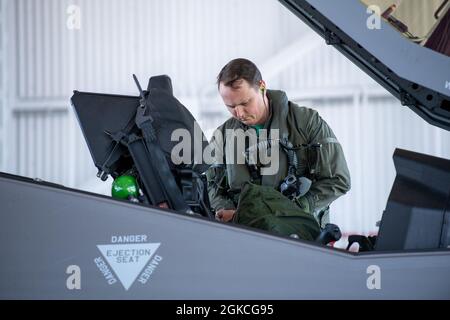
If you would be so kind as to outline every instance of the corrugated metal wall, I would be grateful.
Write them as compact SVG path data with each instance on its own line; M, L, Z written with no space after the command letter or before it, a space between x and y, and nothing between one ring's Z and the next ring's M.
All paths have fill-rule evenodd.
M47 106L43 103L42 108L26 109L17 108L13 115L15 119L13 136L17 138L18 143L11 150L16 161L16 172L20 175L39 178L69 186L82 186L91 179L95 177L96 171L89 156L89 152L76 124L66 107Z
M177 0L69 0L17 0L15 7L18 61L18 98L31 100L54 98L66 98L73 88L84 90L124 92L136 92L130 75L134 72L144 81L149 75L167 73L173 78L175 93L179 96L196 94L206 83L214 81L215 70L229 58L249 51L255 60L263 60L279 46L290 39L285 33L278 35L285 23L281 18L281 6L274 1L202 0L181 1ZM80 11L80 30L69 30L66 26L66 20L69 16L66 11L70 4L78 4Z

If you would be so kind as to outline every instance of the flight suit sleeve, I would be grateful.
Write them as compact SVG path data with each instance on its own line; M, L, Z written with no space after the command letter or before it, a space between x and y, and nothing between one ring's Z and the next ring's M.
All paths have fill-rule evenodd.
M208 150L213 154L212 159L213 163L207 171L206 173L208 194L211 206L213 210L217 211L221 209L235 209L234 203L227 193L229 187L227 181L227 176L224 153L223 142L223 135L219 129L217 129L214 134L208 146Z
M227 194L228 187L227 182L226 174L225 165L213 165L207 170L206 174L208 185L208 194L211 206L215 211L222 209L235 209L235 205L231 199Z
M311 135L310 143L322 145L312 152L312 168L316 170L316 178L306 196L308 200L311 213L316 213L328 207L330 203L350 190L351 184L350 174L347 165L342 147L336 138L332 130L326 122L319 116L318 112L314 111L307 126L307 130Z

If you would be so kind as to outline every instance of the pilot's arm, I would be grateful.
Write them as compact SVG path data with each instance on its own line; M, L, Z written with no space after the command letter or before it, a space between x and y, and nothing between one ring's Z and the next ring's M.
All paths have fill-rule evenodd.
M350 174L347 165L342 147L328 124L321 118L317 112L314 112L307 126L307 130L311 135L310 142L322 144L318 151L318 159L313 164L313 168L317 170L316 178L306 196L309 206L310 212L316 214L325 209L335 200L350 190L351 185Z
M216 217L218 220L227 221L231 220L234 214L236 208L234 203L227 192L228 188L226 168L224 161L223 146L213 137L208 147L214 149L214 164L206 171L208 194L212 209L216 211Z
M208 184L208 193L211 206L216 212L221 209L235 209L235 205L227 193L228 185L227 187L225 165L212 165L206 173Z

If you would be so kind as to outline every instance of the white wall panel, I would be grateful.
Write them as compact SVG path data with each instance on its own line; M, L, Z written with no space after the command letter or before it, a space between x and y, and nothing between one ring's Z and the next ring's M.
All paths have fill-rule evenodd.
M325 92L329 87L334 88L339 87L344 88L348 87L369 86L377 84L372 79L331 46L327 46L324 41L317 35L313 35L321 41L314 42L314 48L300 60L290 67L286 71L280 70L278 86L289 91L314 89L321 88Z
M176 0L40 0L16 0L15 9L18 65L18 99L59 99L67 97L73 89L97 91L136 92L131 75L136 72L144 83L151 74L166 73L173 77L175 90L178 95L194 95L206 84L213 82L218 71L227 60L239 55L248 55L260 62L275 51L277 46L284 45L299 31L289 25L300 28L296 18L275 1L266 0L260 1ZM69 16L66 11L70 4L78 5L81 11L81 30L70 30L65 26ZM279 31L283 29L283 37L278 37Z
M96 175L96 170L93 165L83 137L75 133L79 131L78 124L69 115L65 105L50 107L43 105L32 108L18 108L14 113L13 119L16 130L14 143L17 147L14 156L18 161L15 173L24 176L43 179L69 186L81 185Z

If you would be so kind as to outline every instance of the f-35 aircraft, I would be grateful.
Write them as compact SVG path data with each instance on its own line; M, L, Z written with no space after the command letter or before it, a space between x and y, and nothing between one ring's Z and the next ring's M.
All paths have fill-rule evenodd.
M137 81L139 96L123 96L75 91L71 100L100 179L131 173L138 177L142 192L132 202L0 172L1 204L0 229L2 260L0 267L0 298L7 299L450 299L450 160L398 149L392 155L397 173L381 222L376 240L356 235L348 240L360 242L360 252L352 252L233 224L226 224L215 221L209 207L203 173L208 166L200 162L189 165L175 165L168 156L173 146L170 136L172 130L182 128L192 133L197 130L195 120L184 106L173 96L171 79L165 75L150 78L147 89L143 90ZM428 35L414 35L405 23L396 17L392 6L379 13L381 28L375 31L368 27L368 10L376 11L372 5L377 1L279 0L290 10L344 55L425 120L446 130L450 130L450 79L449 38L441 39L438 35L449 32L449 3L445 0L436 10L437 18ZM206 142L192 148L205 148Z

